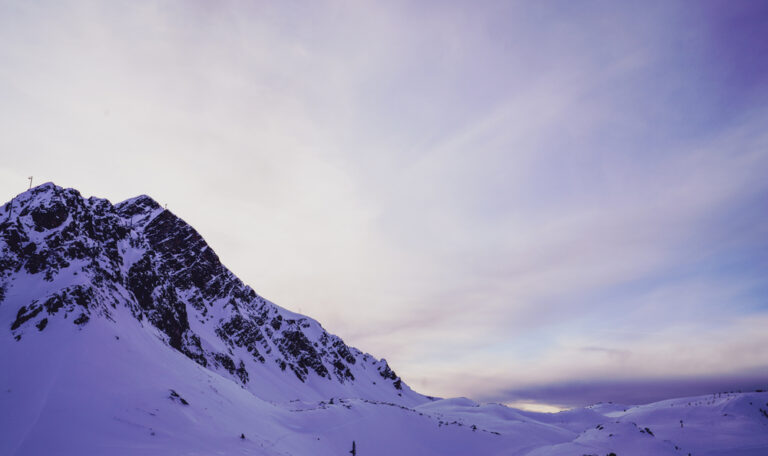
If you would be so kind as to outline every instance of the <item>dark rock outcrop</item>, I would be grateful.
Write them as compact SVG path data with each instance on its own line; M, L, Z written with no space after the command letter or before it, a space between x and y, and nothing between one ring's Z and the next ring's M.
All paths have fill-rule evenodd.
M17 341L31 328L38 332L72 315L70 322L84 329L94 317L112 319L118 306L125 306L140 323L155 328L168 345L202 366L223 372L244 385L257 373L252 370L261 365L292 372L303 383L312 375L345 384L355 382L356 374L369 369L385 380L381 386L402 390L401 380L387 365L346 345L341 339L328 333L315 321L279 308L257 294L229 271L199 233L181 219L149 197L142 196L114 205L103 199L82 197L75 189L64 189L48 183L17 196L0 210L0 304L16 306L16 316L8 329ZM28 300L7 301L9 290L25 286L25 280L41 280L51 285L43 288L50 290ZM221 352L222 344L229 352Z

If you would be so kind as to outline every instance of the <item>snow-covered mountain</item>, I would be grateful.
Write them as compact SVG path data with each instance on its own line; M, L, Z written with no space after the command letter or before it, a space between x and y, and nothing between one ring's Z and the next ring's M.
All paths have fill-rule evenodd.
M194 229L145 195L114 205L105 200L81 197L77 191L44 184L16 197L0 209L0 455L348 455L354 440L357 455L530 455L734 455L749 456L768 455L768 392L724 394L673 400L641 406L605 404L553 414L525 412L496 404L479 404L467 399L435 399L413 392L383 360L377 360L328 333L316 321L281 308L257 295L222 265L215 254Z
M11 336L21 344L32 343L59 324L87 328L96 319L111 321L117 329L127 319L138 321L144 330L158 335L171 347L199 365L232 379L258 396L276 401L328 398L332 396L362 397L411 405L428 400L405 385L386 363L345 344L341 339L325 331L317 321L281 308L261 297L223 266L214 252L192 227L145 195L114 205L103 199L82 197L78 191L45 183L16 197L0 211L0 314L3 322L10 321ZM117 309L128 309L126 315Z

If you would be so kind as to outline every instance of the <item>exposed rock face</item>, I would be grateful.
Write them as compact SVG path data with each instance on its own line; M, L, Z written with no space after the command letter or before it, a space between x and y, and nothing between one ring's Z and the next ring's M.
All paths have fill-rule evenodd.
M151 325L169 345L200 365L229 376L245 386L266 367L305 382L312 376L352 386L361 374L370 379L371 372L382 381L375 388L387 388L397 395L404 385L387 364L346 345L341 339L328 333L314 320L285 310L262 298L224 267L215 253L192 227L147 196L140 196L115 205L104 199L84 198L75 189L64 189L48 183L23 193L4 205L0 213L0 306L12 306L16 316L7 331L18 341L58 324L86 326L94 318L114 319L121 305L129 310L131 315L144 325Z

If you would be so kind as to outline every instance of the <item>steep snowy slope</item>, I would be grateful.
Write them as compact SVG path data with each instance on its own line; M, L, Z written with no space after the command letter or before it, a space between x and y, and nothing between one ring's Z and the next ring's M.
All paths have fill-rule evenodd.
M439 455L465 455L480 451L490 455L498 450L503 437L464 426L441 426L435 418L398 404L361 399L328 399L316 402L298 401L276 404L258 398L239 383L194 363L177 351L168 349L159 338L142 328L138 320L131 320L129 309L119 308L112 312L113 319L127 323L116 325L105 319L96 319L82 328L72 325L53 325L27 343L4 343L2 347L3 369L0 374L0 454L5 455L329 455L346 454L355 439L360 455L408 454Z
M168 345L201 366L230 377L260 397L279 402L298 398L316 400L333 396L369 398L413 405L428 400L405 385L386 363L347 345L339 338L326 332L317 321L285 310L259 296L222 265L214 252L193 228L148 197L141 196L113 206L107 200L81 197L77 191L47 183L21 194L5 205L0 213L0 321L8 323L12 337L23 346L58 325L88 326L95 319L106 319L120 326L126 318L140 321L144 329L159 333ZM116 312L124 307L130 311L126 316Z

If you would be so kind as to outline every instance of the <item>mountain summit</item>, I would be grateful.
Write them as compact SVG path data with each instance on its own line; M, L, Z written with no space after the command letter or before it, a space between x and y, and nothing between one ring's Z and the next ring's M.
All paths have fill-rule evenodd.
M78 191L46 183L20 194L0 209L0 315L9 314L11 336L21 345L58 325L85 330L96 320L116 326L123 324L121 319L134 319L142 329L162 339L167 346L205 368L232 379L256 395L274 401L326 399L333 396L366 398L410 405L424 402L428 399L412 391L386 363L345 344L340 338L325 331L317 321L282 308L258 295L228 270L196 230L145 194L114 205L104 199L82 197Z

